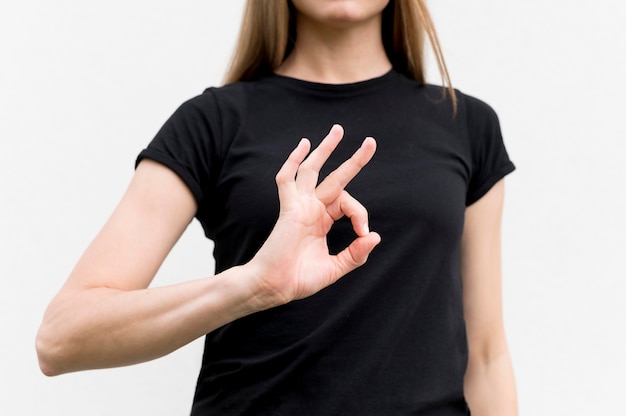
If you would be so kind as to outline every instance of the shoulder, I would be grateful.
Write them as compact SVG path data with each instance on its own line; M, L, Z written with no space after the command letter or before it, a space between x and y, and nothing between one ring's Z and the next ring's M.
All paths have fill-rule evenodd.
M202 96L210 97L215 102L222 106L241 106L245 101L249 93L250 89L254 88L254 82L238 82L236 83L228 84L221 86L212 87L208 88L203 92Z
M455 90L458 102L459 115L462 116L467 124L469 130L480 127L483 127L491 125L496 125L499 123L498 116L493 107L481 99L471 95L466 94L459 90Z
M210 126L211 130L217 133L230 130L234 127L240 124L246 115L248 105L247 104L250 89L254 87L253 83L244 82L218 86L208 87L201 93L188 99L181 104L174 113L169 122L199 125Z
M475 124L482 124L497 121L498 117L496 112L493 107L481 99L455 88L454 91L457 103L456 121L465 123L470 127ZM426 83L422 84L415 80L405 79L405 86L411 89L433 107L434 110L443 114L449 114L453 109L453 105L452 98L447 88L440 85Z
M246 86L241 83L236 83L223 86L211 87L206 88L202 93L192 97L183 102L179 107L179 111L198 113L217 111L222 107L236 107L241 105L245 101L246 95Z
M453 91L456 101L456 110L453 102L453 98L448 87L432 83L422 83L403 74L398 74L397 79L399 83L395 84L408 93L407 98L421 104L421 109L427 113L430 117L443 121L447 124L455 125L462 128L474 122L496 117L495 110L484 101L474 96L467 94L461 90L455 88Z

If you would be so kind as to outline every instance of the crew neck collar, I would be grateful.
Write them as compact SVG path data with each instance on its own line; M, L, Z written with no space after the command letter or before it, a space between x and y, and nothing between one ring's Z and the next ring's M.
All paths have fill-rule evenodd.
M353 93L356 94L369 91L396 78L399 74L392 68L384 74L370 79L349 83L330 84L304 80L283 75L275 74L270 75L267 80L289 88L310 92L325 93L330 93L334 94L341 93L349 94Z

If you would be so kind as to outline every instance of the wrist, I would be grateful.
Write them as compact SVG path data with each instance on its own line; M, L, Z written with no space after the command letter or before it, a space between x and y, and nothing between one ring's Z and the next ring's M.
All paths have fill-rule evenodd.
M273 308L287 303L291 300L286 298L283 292L276 285L274 280L271 275L278 272L269 268L259 259L256 256L247 263L239 267L249 290L251 305L256 311L260 311Z
M248 263L230 268L220 273L214 277L219 277L222 281L227 291L232 294L234 303L239 305L239 311L238 315L241 317L272 308L281 304L274 292L262 284L264 272L253 260Z

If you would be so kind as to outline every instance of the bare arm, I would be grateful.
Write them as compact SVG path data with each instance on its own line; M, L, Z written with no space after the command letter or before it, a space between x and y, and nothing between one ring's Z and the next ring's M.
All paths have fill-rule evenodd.
M343 135L341 127L334 127L319 147L304 161L310 149L309 141L303 140L290 156L277 176L281 208L279 219L270 237L252 261L214 276L165 287L148 288L157 270L192 218L196 208L195 200L186 186L173 172L158 163L147 160L141 162L125 195L107 223L83 255L63 287L48 307L37 337L37 350L42 371L48 375L88 369L128 365L160 357L225 324L246 315L313 294L365 262L369 253L381 239L366 229L367 211L342 189L372 157L376 143L370 139L347 161L316 187L318 172ZM329 256L324 240L332 222L343 215L351 216L358 238L338 256Z
M473 416L504 416L517 415L517 403L515 385L512 367L505 336L502 313L500 235L505 182L501 180L481 199L466 209L462 246L462 270L464 290L464 311L467 327L469 347L469 361L465 379L465 394Z

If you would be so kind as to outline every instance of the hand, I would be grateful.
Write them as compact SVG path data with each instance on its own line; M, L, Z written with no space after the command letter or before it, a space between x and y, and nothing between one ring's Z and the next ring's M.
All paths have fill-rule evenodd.
M280 203L280 214L272 232L257 254L249 264L255 266L255 290L268 305L274 306L307 297L330 285L349 272L365 263L369 254L380 241L380 235L368 230L368 215L366 209L343 189L370 160L376 150L376 142L371 138L366 138L361 146L352 156L317 185L319 171L343 137L343 128L335 124L320 145L307 157L311 146L307 139L303 139L290 155L276 176ZM357 237L349 246L336 255L329 255L326 237L334 222L345 215L350 218Z

